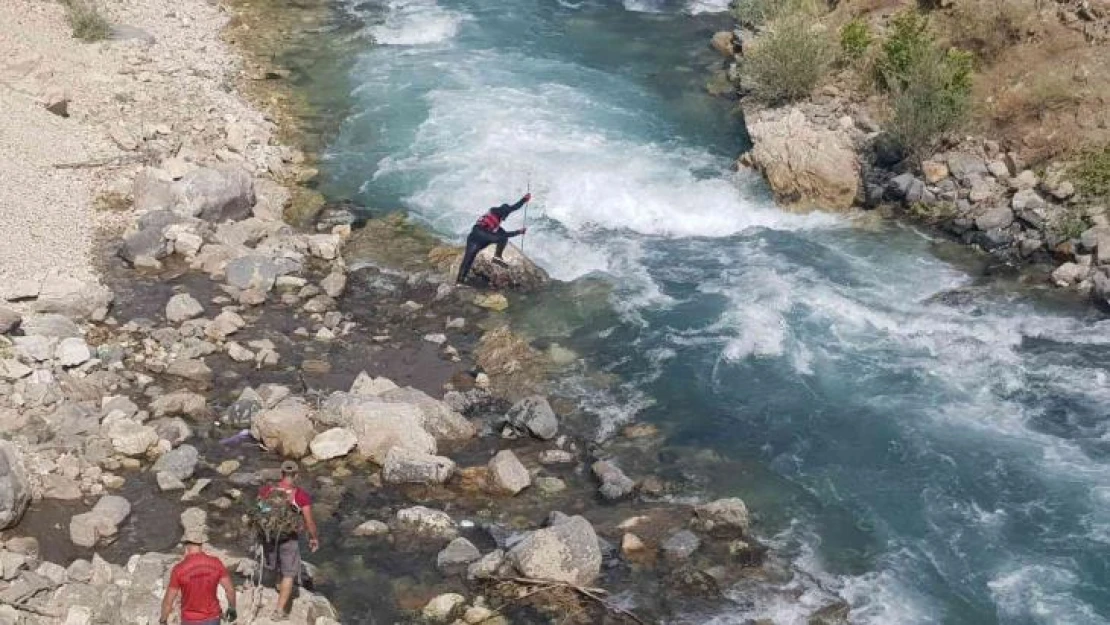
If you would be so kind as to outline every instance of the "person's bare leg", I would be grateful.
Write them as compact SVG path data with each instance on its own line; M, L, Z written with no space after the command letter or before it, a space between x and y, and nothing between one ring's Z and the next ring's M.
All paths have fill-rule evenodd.
M288 604L291 598L294 586L294 579L291 577L282 577L278 585L278 591L279 593L276 612L285 615Z

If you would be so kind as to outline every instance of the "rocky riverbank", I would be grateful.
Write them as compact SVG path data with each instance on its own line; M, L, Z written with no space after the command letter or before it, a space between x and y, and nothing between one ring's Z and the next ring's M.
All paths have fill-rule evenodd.
M749 0L735 11L739 21L736 31L718 33L711 44L729 60L711 86L713 91L739 97L754 148L738 161L763 173L781 203L802 208L874 210L929 227L1029 272L1030 281L1070 289L1105 306L1110 289L1105 249L1109 202L1102 182L1107 137L1106 73L1092 60L1106 54L1110 7L1098 2L1057 3L1049 8L1021 1L1005 6L973 0L943 2L921 15L912 3L830 2L831 9L781 3L809 16L804 27L822 46L812 85L769 102L747 62L753 53L760 64L775 53L774 45L790 35L795 14L771 14L771 3ZM943 119L946 99L936 96L932 119L912 108L934 95L882 90L884 68L931 46L950 59L969 59L966 92L954 92L951 98L969 98L970 122ZM922 135L911 153L898 138L914 132ZM796 67L784 67L784 82L802 71ZM1022 59L1028 67L1013 67L1010 59Z
M551 394L550 375L575 355L536 347L514 332L505 313L525 290L551 288L543 271L513 252L508 270L480 257L473 273L502 292L451 286L458 253L392 216L353 229L355 215L294 185L313 178L312 156L281 143L282 127L237 94L234 83L281 85L282 68L243 64L221 38L262 23L256 13L234 16L223 6L188 1L105 4L109 39L85 44L68 38L63 6L24 2L4 6L3 43L19 42L4 69L5 85L28 114L0 160L24 175L27 207L68 222L47 248L13 247L23 264L7 264L0 318L0 623L153 623L182 529L203 525L236 578L242 622L264 624L275 596L261 585L246 514L255 489L284 457L301 461L324 539L290 615L293 623L373 622L592 622L657 621L684 608L726 603L738 592L793 596L795 572L757 541L743 500L690 501L681 482L654 474L650 460L660 441L653 428L632 426L600 446L573 426L575 409ZM847 606L830 593L806 601L826 623L843 621ZM41 127L87 138L87 152L62 150ZM53 213L48 183L72 175L76 182ZM41 135L53 158L27 158Z

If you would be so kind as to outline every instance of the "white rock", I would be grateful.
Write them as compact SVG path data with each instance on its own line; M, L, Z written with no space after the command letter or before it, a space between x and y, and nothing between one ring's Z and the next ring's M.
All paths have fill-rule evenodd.
M59 343L55 353L56 358L63 367L72 367L80 365L89 360L92 356L88 345L80 338L72 337L64 339Z
M313 456L320 460L327 460L347 455L355 446L358 440L354 432L346 428L336 427L316 435L310 444L310 449Z
M371 520L363 523L356 527L352 533L355 536L365 537L385 535L390 532L388 525L378 520Z
M450 621L458 610L466 603L466 599L462 595L455 593L446 593L433 598L425 607L423 611L424 618L432 623L446 623Z

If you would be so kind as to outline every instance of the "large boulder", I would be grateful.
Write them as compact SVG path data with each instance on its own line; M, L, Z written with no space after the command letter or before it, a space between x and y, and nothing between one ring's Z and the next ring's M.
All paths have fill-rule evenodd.
M380 465L384 464L389 453L395 446L407 451L435 455L437 450L436 439L423 428L423 413L418 407L411 404L384 402L373 396L360 396L343 393L334 393L322 406L317 420L325 425L349 427L358 438L358 450L361 455Z
M825 129L810 123L800 109L792 108L784 115L777 111L762 111L749 121L748 128L753 145L750 155L751 164L764 174L777 198L783 203L803 208L846 209L853 205L860 186L860 165L849 138L844 132Z
M266 447L286 457L301 458L307 454L315 433L312 422L309 417L311 411L308 405L296 398L287 398L272 408L258 413L252 419L251 433L256 439L261 440Z
M71 539L74 544L84 547L93 547L103 540L112 538L118 533L118 526L130 515L131 507L130 503L122 497L109 495L101 498L90 512L77 515L71 518L69 530Z
M419 484L441 484L447 481L455 471L456 465L451 459L445 457L432 455L409 450L399 447L394 447L387 454L382 471L382 479L385 483L396 484L414 483Z
M591 524L580 515L563 519L554 526L532 532L510 550L507 557L509 562L525 577L550 580L586 586L590 585L599 575L602 559L597 536Z
M536 437L545 440L550 440L556 436L559 428L559 422L547 399L540 395L534 395L526 398L514 404L505 417L508 423L519 430L527 432Z
M494 261L495 253L495 246L488 247L477 254L469 275L484 278L493 289L511 289L525 291L538 289L549 282L550 278L546 271L531 260L514 245L509 243L502 254L503 265ZM451 264L440 263L452 279L457 275L462 259L462 251L452 257L444 256L451 259Z
M196 217L212 222L221 222L229 220L240 220L248 217L255 202L253 179L247 171L238 166L219 166L212 168L199 168L187 174L173 185L173 208L177 213L190 217Z
M433 398L421 391L411 387L407 387L384 391L377 395L381 400L390 403L406 404L414 406L419 410L422 416L422 427L439 441L455 441L473 438L477 433L476 428L466 419L443 402Z
M13 526L21 519L31 499L31 493L26 468L22 455L16 445L8 441L0 440L0 530Z

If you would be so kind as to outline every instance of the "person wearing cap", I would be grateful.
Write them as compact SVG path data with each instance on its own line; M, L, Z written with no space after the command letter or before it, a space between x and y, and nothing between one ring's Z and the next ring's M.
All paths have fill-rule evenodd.
M301 566L299 531L293 531L277 538L275 544L263 546L267 551L267 566L278 571L280 578L277 589L279 594L276 608L272 618L276 620L282 618L286 611L291 598L295 582L299 577ZM308 492L296 485L299 468L295 461L284 461L281 466L281 479L275 484L264 485L259 492L259 500L268 500L276 489L284 491L289 505L299 514L303 528L308 531L310 552L317 552L319 543L316 524L312 512L312 499Z
M217 592L218 586L223 588L228 605L225 617L230 622L237 620L236 603L236 592L227 569L219 559L204 552L203 545L208 541L204 528L187 529L182 539L185 551L184 557L171 571L169 584L163 596L159 624L165 625L170 617L174 604L180 595L181 601L181 625L219 625L221 621L221 608Z
M476 257L481 251L490 245L495 245L494 262L505 265L502 256L509 238L525 234L528 228L511 231L504 230L501 226L503 221L509 217L514 211L518 210L531 200L530 192L513 205L505 204L491 208L482 216L472 228L467 240L464 254L456 280L456 284L464 284Z

